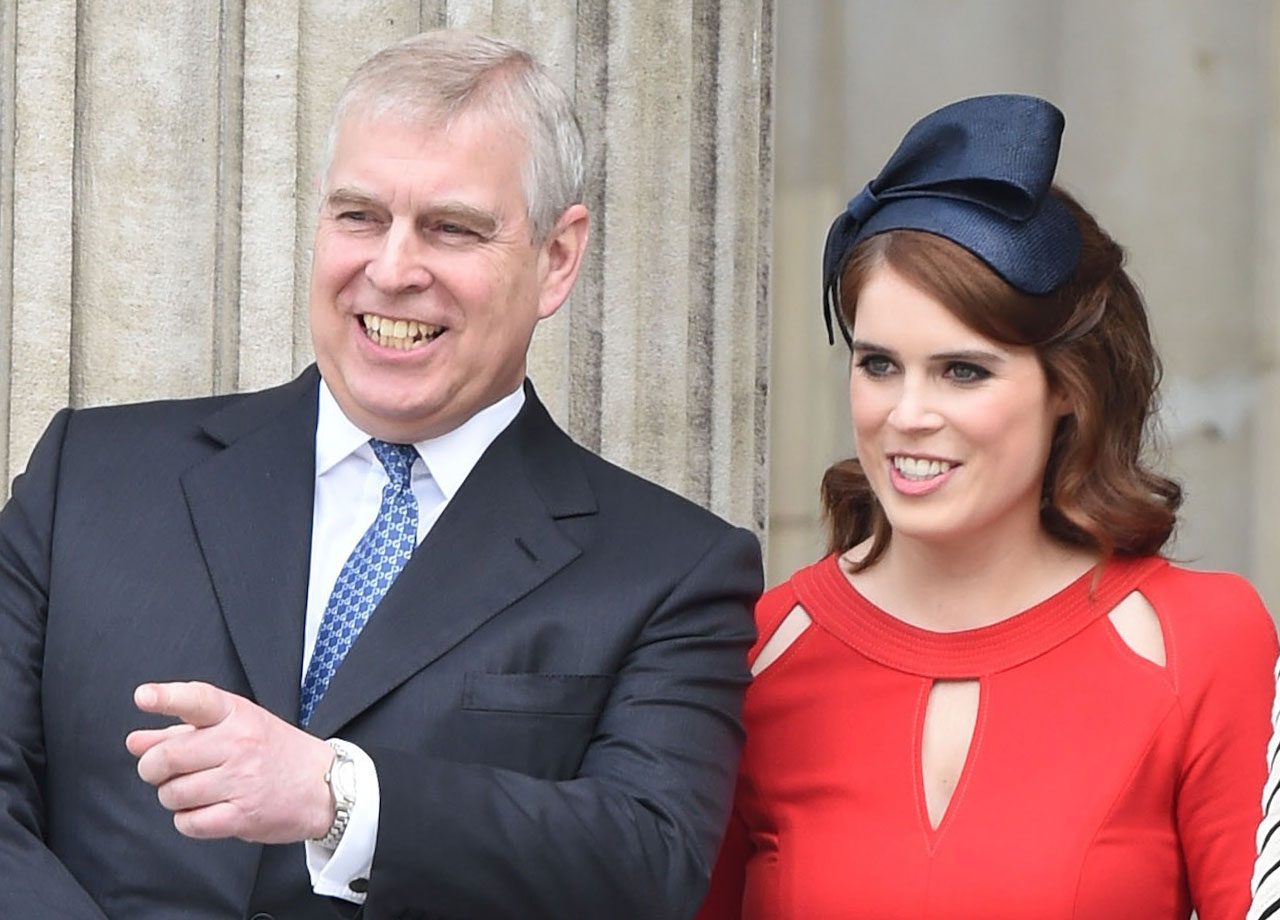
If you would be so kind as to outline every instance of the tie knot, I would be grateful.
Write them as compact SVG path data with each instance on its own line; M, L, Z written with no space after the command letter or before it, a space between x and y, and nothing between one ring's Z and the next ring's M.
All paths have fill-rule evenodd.
M370 444L374 452L386 471L393 487L406 492L410 486L410 473L414 460L418 457L415 446L408 444L396 444L370 438Z

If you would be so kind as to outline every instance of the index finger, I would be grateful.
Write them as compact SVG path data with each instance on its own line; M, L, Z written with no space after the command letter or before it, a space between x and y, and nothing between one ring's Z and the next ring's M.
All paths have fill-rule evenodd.
M233 706L232 695L205 682L142 683L134 692L134 702L141 711L176 717L182 721L198 728L216 725L232 713Z

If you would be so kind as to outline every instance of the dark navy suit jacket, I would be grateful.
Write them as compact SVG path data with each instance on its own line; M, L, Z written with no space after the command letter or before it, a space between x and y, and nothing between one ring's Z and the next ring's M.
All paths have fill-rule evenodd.
M525 408L489 448L372 616L315 711L308 730L355 741L374 757L381 786L380 827L364 918L680 919L696 909L727 815L741 739L739 711L752 632L750 608L762 585L755 537L581 449L556 427L529 387ZM178 834L122 743L129 730L161 722L134 709L131 691L143 681L205 680L246 697L296 723L309 563L318 375L311 369L288 385L254 394L61 412L48 429L0 516L0 916L16 918L325 918L353 915L356 907L312 894L301 847L190 840Z

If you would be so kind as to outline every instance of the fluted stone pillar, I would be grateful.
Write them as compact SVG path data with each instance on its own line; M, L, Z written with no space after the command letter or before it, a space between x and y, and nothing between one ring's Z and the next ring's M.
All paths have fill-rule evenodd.
M450 25L508 36L544 59L576 98L587 134L592 242L586 267L567 308L538 329L530 371L552 413L582 442L743 524L763 532L766 510L768 259L771 183L772 0L580 3L575 0L182 0L0 0L0 478L7 488L51 414L60 407L257 388L285 380L312 359L306 323L306 286L322 144L331 103L348 72L374 49L425 28Z

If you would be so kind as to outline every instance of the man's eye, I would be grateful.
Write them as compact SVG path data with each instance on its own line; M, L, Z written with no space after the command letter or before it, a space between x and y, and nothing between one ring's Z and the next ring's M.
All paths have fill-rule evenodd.
M893 371L893 363L887 356L880 354L866 354L858 360L857 365L866 375L874 377L885 376Z
M342 221L359 223L371 221L372 217L367 211L351 210L346 211L341 211L337 214L337 218Z
M987 379L991 376L990 372L981 366L965 362L953 362L947 367L946 375L955 381L965 383L976 382Z
M468 227L460 224L452 223L443 223L436 226L437 232L447 236L473 236L476 234Z

